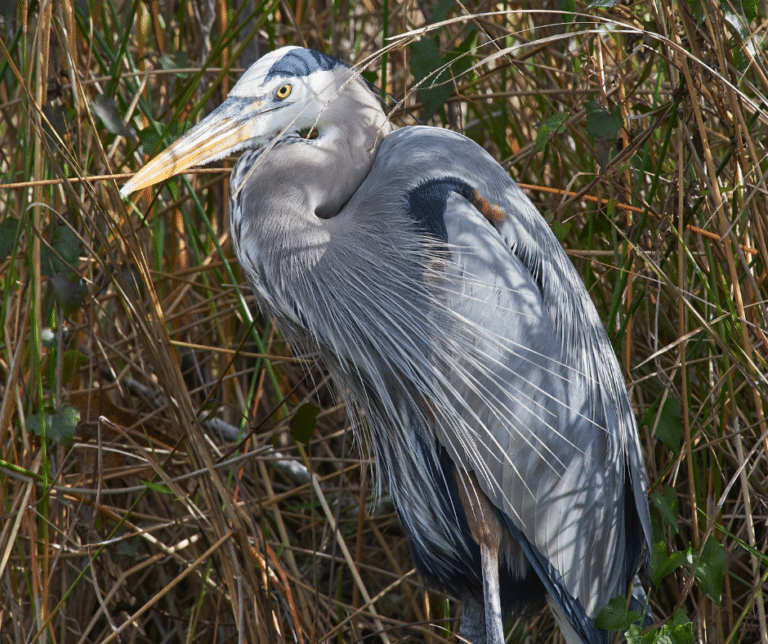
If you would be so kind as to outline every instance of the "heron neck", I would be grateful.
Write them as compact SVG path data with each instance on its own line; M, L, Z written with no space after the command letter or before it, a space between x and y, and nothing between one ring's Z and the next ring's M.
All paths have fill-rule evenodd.
M345 224L337 216L368 175L382 140L393 128L371 93L358 80L353 88L331 102L317 123L318 137L311 140L288 138L261 154L256 151L245 152L234 169L230 195L230 217L236 251L243 266L252 266L256 272L247 271L250 281L259 289L259 283L270 282L271 288L281 291L282 277L289 268L309 271L339 236Z

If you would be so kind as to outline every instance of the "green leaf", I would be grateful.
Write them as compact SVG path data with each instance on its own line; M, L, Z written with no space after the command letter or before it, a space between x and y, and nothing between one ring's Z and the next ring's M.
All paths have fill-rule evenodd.
M549 116L544 119L540 124L547 127L554 133L559 133L561 127L567 120L569 116L569 113L557 113Z
M552 221L552 230L559 242L563 241L570 231L571 225L570 223L563 223L559 221Z
M71 446L75 430L77 425L80 420L80 411L71 405L64 405L54 413L50 433L48 434L52 439L67 445Z
M438 0L432 4L432 22L434 23L441 22L447 18L449 11L456 5L455 0Z
M676 490L669 485L665 485L662 492L663 493L655 492L651 494L651 498L655 506L665 521L672 529L674 534L678 534L679 530L678 521L678 502Z
M668 548L660 521L657 513L652 513L652 531L653 533L650 554L650 571L651 581L654 586L658 586L665 577L673 572L679 567L687 565L692 565L694 560L692 550L690 546L685 550L673 552L668 555Z
M742 5L746 19L750 22L757 18L758 0L742 0Z
M719 603L721 599L723 579L726 568L726 552L723 545L710 535L703 547L698 563L694 572L696 577L701 584L702 590L712 598L715 602Z
M705 13L702 4L700 0L687 0L687 4L689 9L694 17L696 21L697 26L700 26L704 22L705 18Z
M20 220L10 216L7 216L0 224L0 262L4 261L13 251L19 227Z
M148 126L137 133L139 139L144 153L150 155L154 153L161 145L160 137L152 123Z
M559 0L558 4L561 11L568 12L576 12L576 5L575 0ZM564 15L560 17L564 23L570 23L574 18L574 16Z
M552 137L552 133L548 126L542 125L538 130L537 136L534 148L534 153L542 152L546 146L549 141Z
M168 70L172 70L185 69L190 67L189 61L186 52L182 50L177 52L172 59L169 55L163 55L158 58L158 62L163 69ZM179 78L186 78L189 74L185 72L177 72L175 75Z
M169 144L178 134L183 133L186 125L191 129L193 123L189 122L181 123L174 122L167 126L157 121L151 120L148 126L137 133L141 145L145 154L152 155L159 151L161 148L166 147L159 135L167 130L167 140Z
M676 454L679 453L682 444L683 432L682 414L680 406L675 399L668 397L663 406L656 430L656 437L660 440Z
M611 598L608 604L599 613L596 619L595 625L599 628L612 631L626 631L633 624L641 619L640 612L633 610L626 610L627 599L622 596Z
M626 640L628 644L656 644L656 632L652 631L644 633L642 631L642 627L636 623L629 627L629 628L625 634Z
M471 60L466 54L474 49L477 42L478 32L473 29L459 46L447 52L444 59L440 55L437 38L424 38L409 45L410 49L410 64L411 72L418 83L424 81L419 87L419 95L424 105L426 118L430 118L448 99L454 91L452 78L457 77L471 67Z
M678 609L671 620L660 629L656 640L656 644L695 644L692 624L685 613L682 609Z
M411 71L417 83L424 81L419 87L418 92L424 106L426 118L430 118L449 98L453 90L452 85L447 82L450 78L446 69L436 74L432 74L446 63L440 56L436 39L423 38L419 41L413 43L409 46L411 51L410 63Z
M291 420L290 427L291 434L295 441L305 444L308 444L316 428L316 419L321 409L309 403L305 403L296 410Z
M534 150L534 152L539 152L543 150L551 138L559 133L562 125L568 119L569 113L558 113L549 116L540 123Z
M681 409L676 400L668 397L661 411L656 428L655 436L671 450L676 454L679 453L682 443L683 430ZM658 406L655 406L647 410L643 418L643 423L650 427L653 427Z
M141 483L151 490L155 491L159 493L172 495L173 491L169 487L162 484L157 483L149 481L141 481Z
M51 245L53 251L45 244L41 246L41 275L50 276L60 273L66 273L74 276L73 269L79 264L79 240L73 231L64 225L55 229L52 236Z
M558 241L562 242L570 231L571 227L571 223L563 223L554 219L554 214L550 211L543 213L544 219L550 226Z
M80 419L80 411L74 407L69 405L64 405L53 413L44 412L43 416L45 424L47 438L71 447L75 429ZM36 435L41 436L41 426L40 413L29 415L26 419L26 425L29 431L33 431Z
M610 112L597 102L589 102L585 105L586 113L586 130L594 139L594 156L602 171L606 171L617 135L623 124L623 120L617 105L613 105Z
M83 279L79 277L72 279L68 278L71 273L64 272L49 277L56 300L62 308L64 317L68 317L83 304L88 294L88 288Z
M586 129L588 133L597 139L605 139L614 140L623 125L623 120L618 105L613 105L610 112L604 107L596 102L589 102L585 105L586 113Z
M683 551L677 551L673 552L668 556L666 555L667 545L662 541L661 544L656 543L657 555L656 566L652 561L651 568L651 578L653 585L659 585L663 579L680 567L693 564L693 554L690 546Z

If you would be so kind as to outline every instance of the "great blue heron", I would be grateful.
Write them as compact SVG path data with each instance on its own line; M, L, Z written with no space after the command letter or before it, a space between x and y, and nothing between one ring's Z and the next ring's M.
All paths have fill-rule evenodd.
M375 96L355 70L325 53L287 46L262 57L243 74L224 103L135 175L120 191L124 196L202 163L245 150L232 171L229 202L231 232L237 256L264 312L274 316L287 339L320 355L358 423L364 416L378 465L406 531L415 564L425 579L447 589L463 601L460 634L473 643L502 643L502 617L546 598L569 642L609 642L611 634L596 627L594 617L612 597L626 594L651 537L646 478L633 414L618 363L596 311L578 275L546 223L519 187L487 152L463 135L433 127L392 128Z

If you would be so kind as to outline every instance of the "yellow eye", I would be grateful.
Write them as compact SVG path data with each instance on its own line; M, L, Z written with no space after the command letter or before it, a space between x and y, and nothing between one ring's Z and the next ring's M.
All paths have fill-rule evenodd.
M276 94L276 99L282 100L286 98L291 94L292 88L291 84L285 84L277 89Z

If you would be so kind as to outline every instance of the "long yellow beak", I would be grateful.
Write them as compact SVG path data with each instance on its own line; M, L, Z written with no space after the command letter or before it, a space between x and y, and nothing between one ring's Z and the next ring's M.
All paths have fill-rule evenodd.
M201 165L225 154L228 150L239 147L252 136L252 119L236 120L228 117L216 110L196 126L153 159L129 180L119 192L124 199L136 191L165 180L182 172L193 165Z

